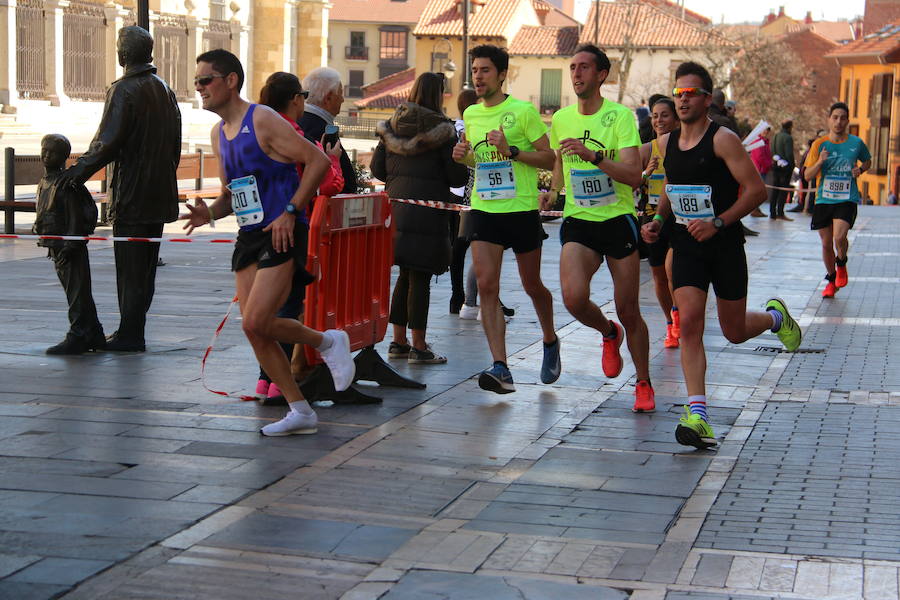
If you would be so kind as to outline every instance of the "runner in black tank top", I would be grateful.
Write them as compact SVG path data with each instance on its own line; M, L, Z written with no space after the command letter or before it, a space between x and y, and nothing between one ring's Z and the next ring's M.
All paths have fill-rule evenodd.
M768 330L775 332L789 351L796 350L801 340L800 329L781 300L773 297L766 305L766 312L746 311L747 269L740 218L750 212L767 196L762 181L736 135L709 120L707 113L711 100L712 81L706 69L695 63L684 63L676 70L676 88L672 91L683 127L659 139L660 152L664 147L665 185L655 219L643 227L642 233L648 244L655 241L663 221L672 213L677 219L672 239L673 257L672 278L675 302L681 315L681 359L689 398L675 435L679 443L702 449L717 445L717 440L707 417L705 387L706 356L702 342L708 290L711 282L716 295L719 321L723 334L731 343L742 343Z
M711 200L715 215L720 215L733 206L738 197L739 185L723 160L714 154L714 136L721 126L711 121L699 143L687 150L680 150L678 146L681 135L681 128L670 132L666 149L664 163L667 184L709 185L712 189ZM709 241L736 240L744 241L742 229L739 222L735 222L722 229ZM677 225L674 236L697 243L684 225Z

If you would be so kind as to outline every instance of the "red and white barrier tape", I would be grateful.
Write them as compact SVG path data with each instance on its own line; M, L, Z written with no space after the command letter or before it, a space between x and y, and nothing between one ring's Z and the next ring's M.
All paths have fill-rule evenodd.
M786 191L805 193L809 193L816 192L818 188L804 188L800 189L791 187L782 187L765 184L765 187L771 189L776 189Z
M199 239L183 238L141 237L111 236L88 236L54 235L16 234L0 234L0 239L49 240L74 241L97 241L130 242L173 243L224 243L233 244L236 238Z
M461 212L472 210L471 206L452 203L447 203L439 201L430 201L410 199L390 198L391 202L396 202L415 205L424 206L437 209ZM563 211L540 211L540 216L546 216L559 217L563 215Z
M207 360L213 349L215 343L230 316L233 309L238 300L237 296L234 296L224 316L214 332L210 342L204 353L201 363L201 381L205 389L208 391L221 396L237 399L244 401L257 401L256 396L246 395L236 396L223 391L217 390L210 388L205 379L205 368Z

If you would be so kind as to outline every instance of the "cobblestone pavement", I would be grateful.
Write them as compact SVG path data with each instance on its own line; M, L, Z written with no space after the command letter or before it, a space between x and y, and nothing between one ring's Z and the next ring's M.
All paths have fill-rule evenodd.
M102 353L71 358L47 357L42 350L59 340L66 326L64 297L44 253L27 242L0 242L4 288L0 299L0 526L0 599L216 598L555 599L700 600L898 598L900 469L900 374L890 366L900 323L894 297L900 277L900 210L864 206L852 234L849 286L823 301L818 239L802 216L792 223L753 220L762 235L747 242L751 308L778 294L806 328L802 352L785 355L773 334L734 346L721 335L710 303L707 327L711 421L722 442L717 451L698 452L674 443L673 429L685 400L678 350L662 350L663 320L644 264L641 303L651 334L651 369L659 410L650 416L630 413L635 375L629 359L621 375L609 381L599 374L598 336L570 319L561 303L558 280L558 223L548 223L543 272L556 301L556 325L562 341L563 376L552 386L539 385L541 346L533 310L519 283L511 254L504 266L501 298L518 312L509 325L510 364L518 392L504 397L482 392L471 377L491 361L479 323L448 316L449 278L441 276L433 286L429 338L451 360L444 366L397 365L399 371L428 383L424 390L365 387L384 402L365 406L319 406L320 432L314 436L263 439L256 431L284 411L206 393L199 379L199 359L233 292L228 247L210 244L165 245L148 331L148 353L137 355ZM255 382L255 365L235 319L225 329L207 367L211 386L245 393ZM95 296L108 333L117 323L112 249L102 242L91 246ZM593 283L592 299L612 311L611 278L604 268Z

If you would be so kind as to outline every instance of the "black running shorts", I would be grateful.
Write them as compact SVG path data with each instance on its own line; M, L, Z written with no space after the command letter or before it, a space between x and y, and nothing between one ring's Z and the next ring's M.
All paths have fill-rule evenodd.
M470 210L467 216L471 242L480 241L499 245L506 249L511 247L516 254L526 253L541 248L545 234L542 227L540 216L538 210L504 213L493 213L477 210Z
M834 219L840 219L848 222L851 228L855 223L858 208L855 202L848 201L833 204L829 204L818 202L814 205L811 223L811 230L819 230L831 226Z
M682 231L682 235L677 235L672 239L673 257L672 280L673 289L688 286L696 287L708 293L710 283L717 297L726 300L741 300L747 296L748 274L746 257L742 240L732 237L719 239L713 238L706 242L701 243L682 237L688 233Z
M259 230L249 231L240 231L234 249L232 259L232 271L236 272L254 264L260 269L274 267L293 259L297 269L305 269L308 249L308 236L309 228L306 223L297 220L294 231L294 244L287 252L275 252L272 245L271 232Z
M632 214L625 214L600 222L568 217L564 220L560 229L560 240L562 245L571 242L576 242L589 248L600 255L601 259L606 256L615 259L623 259L637 250L638 246L638 234L637 219Z
M674 226L674 218L671 216L664 221L659 232L659 236L657 241L649 245L648 262L651 267L656 267L663 266L668 252L671 246L671 237Z

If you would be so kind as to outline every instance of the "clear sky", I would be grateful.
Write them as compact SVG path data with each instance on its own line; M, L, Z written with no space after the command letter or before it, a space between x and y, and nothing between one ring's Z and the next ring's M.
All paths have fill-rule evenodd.
M864 14L865 0L755 0L733 3L720 0L684 0L685 7L711 18L716 24L723 21L727 23L752 22L760 22L772 9L777 13L780 6L784 6L786 15L796 19L802 19L810 10L814 20L832 20L849 19Z
M684 0L685 7L713 19L714 23L724 22L729 23L751 22L760 23L770 10L777 12L780 6L784 6L787 15L796 19L803 19L808 11L812 11L812 15L815 20L830 20L849 19L864 14L865 0L746 0L742 2L731 2L727 0ZM576 0L576 18L585 19L592 0Z

